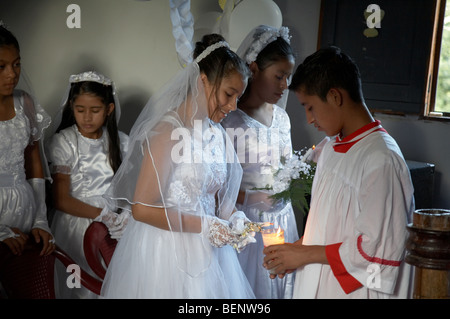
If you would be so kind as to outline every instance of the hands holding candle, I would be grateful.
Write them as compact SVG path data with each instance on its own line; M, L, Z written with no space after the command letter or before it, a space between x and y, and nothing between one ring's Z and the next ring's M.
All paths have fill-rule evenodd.
M314 263L328 264L328 262L325 250L325 246L313 245L302 245L302 239L301 239L294 243L287 243L267 246L264 241L265 247L263 252L266 256L264 258L264 267L269 270L271 278L276 278L277 274L281 279L286 274L292 273L298 268L307 264Z
M277 228L279 229L272 228L262 229L261 232L262 237L264 245L264 247L268 247L268 246L284 244L285 242L284 234L284 230L279 227ZM269 269L269 273L271 274L275 274L274 269ZM268 261L269 264L272 261Z

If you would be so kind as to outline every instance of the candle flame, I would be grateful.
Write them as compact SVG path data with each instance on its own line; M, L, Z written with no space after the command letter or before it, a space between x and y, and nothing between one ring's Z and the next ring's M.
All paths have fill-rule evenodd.
M283 232L280 226L279 226L277 230L276 236L278 237L282 236L282 232Z
M313 151L315 149L315 145L313 145L312 147Z

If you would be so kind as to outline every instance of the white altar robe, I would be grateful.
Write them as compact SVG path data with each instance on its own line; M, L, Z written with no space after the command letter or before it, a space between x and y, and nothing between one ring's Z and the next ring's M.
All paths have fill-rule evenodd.
M325 245L329 265L309 264L297 270L294 291L294 298L409 298L411 289L412 267L404 262L405 248L407 237L406 226L410 221L414 207L413 188L408 167L396 142L381 126L379 120L364 127L342 140L337 137L331 139L324 147L319 159L312 192L311 206L303 239L303 245Z

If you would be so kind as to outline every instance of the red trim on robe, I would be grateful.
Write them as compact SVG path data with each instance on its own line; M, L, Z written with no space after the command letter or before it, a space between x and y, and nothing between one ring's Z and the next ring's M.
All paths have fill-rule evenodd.
M341 140L338 136L334 145L333 146L334 150L339 153L345 153L354 145L359 141L373 132L382 131L387 133L385 129L381 127L381 123L379 120L375 120L375 122L370 123L359 129Z
M348 273L344 265L343 264L339 254L339 248L342 243L338 243L336 244L326 245L325 249L327 258L334 275L338 281L341 287L347 295L348 294L359 288L363 286L361 283Z
M357 240L357 247L359 252L363 258L372 263L377 263L383 265L393 266L398 267L401 265L401 261L389 260L376 257L369 256L369 255L365 253L362 247L362 235L360 235Z

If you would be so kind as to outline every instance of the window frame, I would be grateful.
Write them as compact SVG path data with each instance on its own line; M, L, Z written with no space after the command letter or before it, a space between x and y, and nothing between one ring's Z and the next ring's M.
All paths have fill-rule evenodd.
M440 57L442 42L442 38L447 0L437 0L433 34L432 45L429 62L427 87L425 97L424 106L421 118L427 120L446 121L446 122L450 121L450 113L445 113L435 112L435 108L438 76L439 71Z

